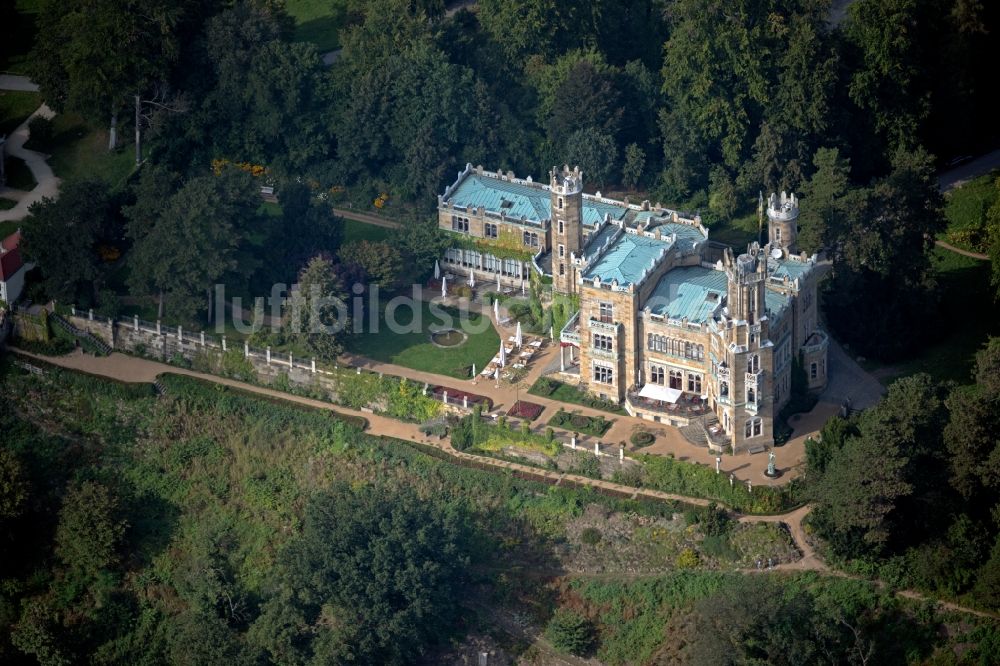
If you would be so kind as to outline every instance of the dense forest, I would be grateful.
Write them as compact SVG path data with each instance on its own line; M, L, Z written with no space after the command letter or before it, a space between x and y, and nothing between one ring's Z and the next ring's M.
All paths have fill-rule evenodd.
M322 253L332 260L330 285L421 276L441 246L426 222L436 196L466 161L539 177L554 163L579 163L592 188L631 194L700 213L712 228L735 228L753 214L760 192L788 189L803 193L802 246L807 253L825 249L837 262L826 300L834 333L869 356L891 361L910 355L938 334L930 327L915 325L922 316L946 311L927 256L931 240L943 227L934 167L997 142L992 64L1000 58L1000 7L966 0L860 0L835 24L828 0L722 2L679 0L481 2L448 14L440 1L384 0L345 3L338 55L328 67L312 44L293 39L294 22L279 1L144 2L140 13L132 0L104 0L93 3L42 2L29 70L54 110L77 112L108 131L112 143L133 135L143 167L117 192L82 186L63 195L68 201L38 205L26 230L26 249L45 274L36 295L113 310L122 295L154 301L159 317L204 324L210 317L210 285L223 281L241 295L259 295L275 281L292 283L311 257ZM341 237L328 205L380 206L388 200L397 219L408 220L402 263L386 277L370 257L386 247L337 252ZM264 182L275 185L285 213L260 216L254 190ZM111 246L126 254L127 277L88 253L92 246ZM68 211L76 211L75 250L53 247Z

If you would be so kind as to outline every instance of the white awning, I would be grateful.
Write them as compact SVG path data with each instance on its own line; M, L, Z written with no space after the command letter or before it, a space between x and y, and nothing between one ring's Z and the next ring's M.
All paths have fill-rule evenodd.
M682 392L681 390L667 387L656 384L645 384L639 392L639 396L642 397L672 403L676 403Z

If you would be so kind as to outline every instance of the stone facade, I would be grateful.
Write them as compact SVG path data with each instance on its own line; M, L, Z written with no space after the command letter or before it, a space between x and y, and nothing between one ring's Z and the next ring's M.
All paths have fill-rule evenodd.
M441 228L476 237L481 229L474 221L454 223L452 216L472 208L474 218L512 224L502 210L490 211L489 205L505 206L525 215L513 224L520 230L526 225L547 233L531 268L552 278L554 293L579 295L580 309L561 333L561 343L579 354L579 373L566 376L597 396L622 404L632 415L678 426L701 422L714 449L736 451L773 445L774 418L790 398L792 366L797 358L807 373L809 389L819 390L827 383L826 336L818 327L816 259L796 254L798 201L794 194L770 195L767 207L769 244L753 243L741 254L711 244L699 219L644 202L641 207L583 193L583 173L577 168L552 169L548 187L469 166L439 200ZM482 255L502 240L486 235L478 245Z

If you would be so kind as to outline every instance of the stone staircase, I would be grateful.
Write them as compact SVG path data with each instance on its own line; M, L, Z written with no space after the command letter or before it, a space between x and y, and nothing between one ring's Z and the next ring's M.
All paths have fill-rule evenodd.
M54 313L49 316L50 321L67 333L83 341L86 341L89 346L99 351L99 355L106 356L111 354L112 348L102 339L84 330L77 328L60 315Z
M693 445L704 448L708 448L708 437L704 427L700 419L698 420L693 420L687 425L679 428L682 435Z
M168 393L166 388L158 378L153 383L154 390L157 396L160 397L164 396Z

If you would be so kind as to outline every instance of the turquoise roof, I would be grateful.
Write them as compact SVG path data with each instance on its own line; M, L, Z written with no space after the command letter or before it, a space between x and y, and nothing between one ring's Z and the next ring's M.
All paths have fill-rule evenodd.
M660 229L662 234L676 234L679 241L682 246L688 243L692 244L695 242L705 241L705 238L697 227L685 224L670 222L656 226L651 230Z
M523 217L536 222L549 218L550 205L549 192L542 188L502 180L472 173L462 181L448 199L456 205L471 208L483 207L488 211L498 213L505 212L508 217L519 218ZM509 202L509 206L503 206L504 202Z
M589 261L599 252L605 241L616 233L620 229L616 225L608 224L596 231L591 233L587 238L583 249L585 257Z
M765 308L777 319L781 319L780 315L790 302L790 297L770 289L765 289Z
M774 277L783 278L787 276L791 281L806 274L813 266L812 262L789 259L771 260L769 263L768 267Z
M725 272L699 266L673 268L661 278L643 307L649 307L652 313L674 319L687 319L692 322L699 323L706 321L718 305L722 304L727 292L727 277Z
M667 250L672 246L668 240L658 240L635 234L626 234L617 239L610 248L599 257L587 269L583 277L590 281L599 276L602 282L608 283L616 279L620 287L635 283L641 278L642 274L662 252Z
M611 219L616 220L620 219L625 216L629 209L623 206L610 204L585 198L583 200L583 224L586 226L594 226L604 219L606 214L610 215Z
M507 216L516 219L522 218L535 222L551 219L551 203L549 190L540 184L530 185L501 180L497 178L471 173L461 181L448 200L458 206L469 208L482 207L488 211L495 213L505 212ZM592 227L609 215L616 220L625 216L629 209L621 205L616 205L584 198L582 216L584 226Z

